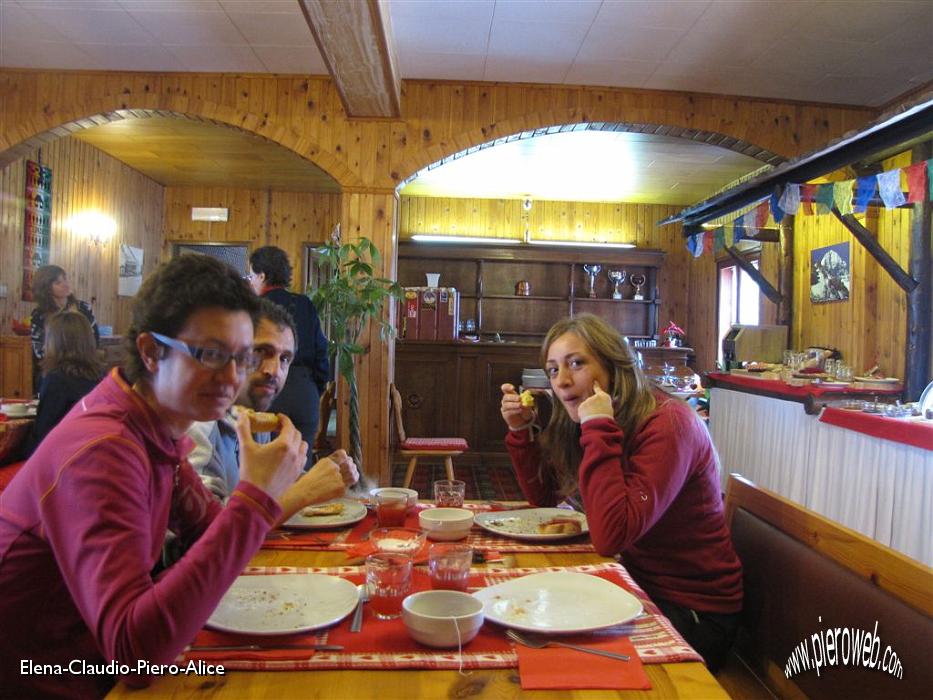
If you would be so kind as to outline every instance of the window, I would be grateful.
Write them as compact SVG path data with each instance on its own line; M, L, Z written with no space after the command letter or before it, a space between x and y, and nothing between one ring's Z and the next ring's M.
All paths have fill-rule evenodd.
M718 340L717 357L720 363L723 363L722 341L733 324L759 325L760 289L748 274L731 261L724 261L718 264ZM750 261L757 270L759 266L758 258Z

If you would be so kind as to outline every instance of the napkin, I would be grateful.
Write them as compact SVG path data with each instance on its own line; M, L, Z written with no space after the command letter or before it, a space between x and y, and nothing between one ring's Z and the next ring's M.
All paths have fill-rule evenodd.
M602 638L582 637L561 637L560 641L628 655L631 661L626 662L559 647L535 649L516 644L515 648L518 655L521 689L651 689L651 684L634 647L627 637Z
M277 637L230 634L203 629L197 635L191 646L227 646L256 644L274 646L275 648L257 650L183 651L186 659L210 661L241 660L267 661L274 660L305 660L320 652L310 649L292 649L284 648L290 645L322 643L320 638L315 632Z

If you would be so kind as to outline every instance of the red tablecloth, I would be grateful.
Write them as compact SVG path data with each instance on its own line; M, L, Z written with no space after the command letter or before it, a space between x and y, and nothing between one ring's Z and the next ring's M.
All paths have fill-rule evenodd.
M927 421L919 422L887 417L860 412L826 407L820 416L819 421L866 434L871 436L893 441L933 451L933 422Z
M778 379L772 380L760 379L723 373L709 373L708 377L722 384L732 384L736 386L761 391L775 392L791 398L805 398L809 396L819 397L828 394L894 395L899 395L903 388L899 385L892 389L860 388L854 388L850 385L844 388L836 387L827 388L811 384L800 387L791 386Z

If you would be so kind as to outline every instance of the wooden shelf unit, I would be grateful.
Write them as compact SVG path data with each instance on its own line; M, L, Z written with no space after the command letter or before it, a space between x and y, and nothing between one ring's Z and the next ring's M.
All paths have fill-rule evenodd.
M440 286L457 288L461 295L460 320L475 319L480 338L491 339L498 333L501 338L527 341L540 340L556 320L579 313L588 312L598 314L626 336L658 339L658 313L660 302L658 275L665 256L663 251L651 249L599 249L570 247L555 249L527 246L432 244L404 242L399 245L398 262L398 282L404 286L424 286L426 273L440 273ZM621 288L623 300L611 300L612 283L607 276L608 269L624 269L628 275ZM597 299L586 297L587 276L583 269L583 264L601 264L602 269L596 280ZM632 274L642 274L647 279L642 289L645 300L633 300L634 288L630 281ZM514 295L515 284L520 280L530 282L532 294L528 296Z

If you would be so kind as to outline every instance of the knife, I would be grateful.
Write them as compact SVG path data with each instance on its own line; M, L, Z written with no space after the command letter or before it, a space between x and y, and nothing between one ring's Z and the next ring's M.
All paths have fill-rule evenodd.
M186 650L190 652L203 651L250 651L273 650L288 650L293 649L298 650L341 651L345 648L341 645L313 644L279 645L275 644L271 645L249 644L243 645L209 646L191 646Z

